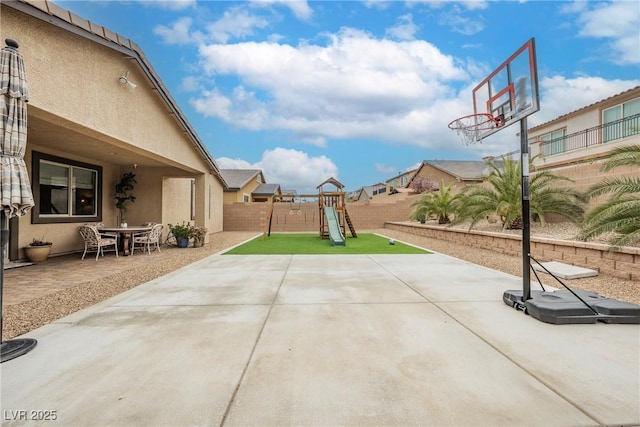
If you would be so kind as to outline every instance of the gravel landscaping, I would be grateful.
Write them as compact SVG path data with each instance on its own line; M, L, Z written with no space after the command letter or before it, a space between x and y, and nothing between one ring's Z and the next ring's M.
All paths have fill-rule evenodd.
M79 310L88 307L127 290L245 241L259 233L253 232L220 232L212 235L211 243L202 248L191 250L169 249L150 258L140 258L137 254L135 267L115 272L110 275L13 305L5 306L4 315L3 340L18 336ZM445 241L423 237L384 228L380 229L361 231L378 233L388 237L521 277L522 258L465 246ZM640 283L604 275L594 277L565 281L569 286L592 291L604 296L640 305ZM544 228L532 227L532 235L570 238L575 235L576 229L564 224L547 224ZM560 287L549 275L539 274L545 285ZM490 229L496 225L488 224L479 228Z

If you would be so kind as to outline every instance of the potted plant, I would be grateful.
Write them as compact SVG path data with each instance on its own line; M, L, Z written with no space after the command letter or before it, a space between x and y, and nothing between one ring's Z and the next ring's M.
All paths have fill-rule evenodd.
M27 247L23 248L26 258L31 262L35 263L45 261L48 257L50 253L52 246L52 242L45 241L41 239L34 238L31 243Z
M125 215L127 208L125 203L129 201L133 203L135 201L136 197L131 194L134 188L134 183L136 185L135 174L131 172L124 173L119 183L115 187L114 197L116 201L116 207L120 212L120 220L122 228L127 226Z
M170 232L176 238L177 246L181 248L184 248L188 246L188 242L192 235L192 229L190 224L183 222L182 224L172 225L173 224L168 224Z
M200 247L203 245L205 237L208 232L208 230L206 227L202 227L194 225L192 225L191 228L191 235L193 238L193 243L194 247Z

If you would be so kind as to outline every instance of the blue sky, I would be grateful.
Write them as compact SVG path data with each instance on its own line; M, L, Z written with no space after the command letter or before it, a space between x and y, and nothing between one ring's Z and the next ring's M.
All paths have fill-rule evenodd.
M465 146L447 124L453 119L473 112L471 89L529 39L535 36L540 94L540 111L528 117L529 128L640 84L640 8L636 0L607 2L585 1L278 1L57 1L60 6L137 42L221 168L262 168L268 182L301 192L316 192L315 187L332 175L350 190L381 182L416 166L421 160L442 159L479 160L486 155L498 155L519 149L518 125L506 128L475 145Z

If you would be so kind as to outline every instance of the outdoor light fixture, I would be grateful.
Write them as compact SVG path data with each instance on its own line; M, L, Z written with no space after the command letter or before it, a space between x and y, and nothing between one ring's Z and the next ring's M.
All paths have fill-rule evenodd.
M122 84L124 85L128 85L131 89L136 89L137 85L131 81L130 81L128 76L129 72L127 70L119 79L118 81Z

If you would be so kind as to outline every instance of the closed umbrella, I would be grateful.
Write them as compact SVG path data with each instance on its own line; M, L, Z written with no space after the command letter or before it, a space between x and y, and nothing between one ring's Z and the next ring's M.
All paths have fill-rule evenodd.
M27 113L28 89L23 58L18 51L18 43L10 39L6 39L7 46L0 50L0 206L1 241L0 260L0 334L2 330L2 307L4 256L4 251L9 232L7 225L8 218L25 215L34 205L34 203L24 158L26 150L27 130ZM18 339L1 342L0 350L0 362L12 359L29 351L36 345L37 341L32 339Z

